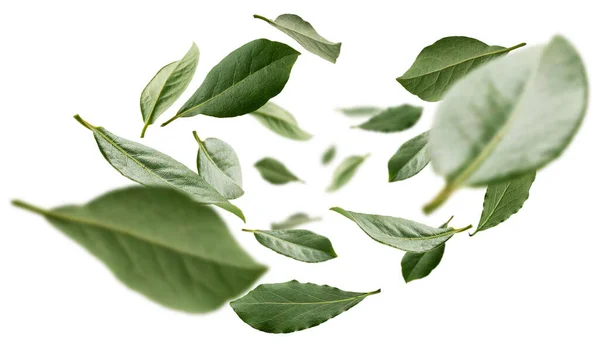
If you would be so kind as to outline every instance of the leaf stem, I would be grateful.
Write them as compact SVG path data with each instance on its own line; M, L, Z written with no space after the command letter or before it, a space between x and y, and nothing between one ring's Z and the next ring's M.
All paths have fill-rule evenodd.
M369 296L372 295L379 294L381 291L381 289L376 290L371 292L366 293L365 295Z
M254 233L258 231L256 230L246 229L242 229L243 232L247 232Z
M423 212L426 214L430 214L439 207L452 195L456 188L454 184L447 184L430 202L423 206Z
M200 146L204 146L202 144L202 141L197 134L197 131L194 130L192 133L195 139Z
M48 211L32 205L20 200L12 200L11 203L14 206L23 209L42 215L47 215Z
M260 15L254 14L253 17L257 19L260 19L268 23L269 23L272 21Z
M467 226L462 228L456 229L454 229L455 233L458 233L466 231L472 228L473 227L471 223L470 225Z
M524 42L521 43L511 47L507 48L506 51L507 52L517 49L526 45L526 43Z
M180 114L178 114L174 116L170 119L162 124L161 123L161 127L164 127L169 124L175 120L180 117Z
M85 127L91 130L95 130L95 126L92 125L81 118L79 114L77 114L73 116L77 121Z
M149 126L149 123L145 123L145 124L142 130L140 138L144 138L145 134L146 131Z

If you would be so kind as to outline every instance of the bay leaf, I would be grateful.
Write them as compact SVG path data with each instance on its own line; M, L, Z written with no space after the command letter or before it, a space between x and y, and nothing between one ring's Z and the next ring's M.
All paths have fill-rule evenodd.
M333 192L338 190L348 183L356 173L357 170L364 161L370 154L368 154L361 156L356 155L347 157L335 170L333 174L333 179L330 185L327 189L327 192Z
M423 278L427 276L438 266L442 259L445 248L445 243L442 244L426 252L418 253L406 252L402 259L401 265L402 269L402 274L405 281L407 283L411 281Z
M318 34L311 24L295 14L282 14L273 21L262 16L258 15L254 15L254 18L260 19L268 23L286 34L292 38L308 51L330 62L335 63L340 53L341 43L335 43L327 40Z
M321 161L323 165L327 165L335 158L337 149L336 148L334 145L332 145L323 153Z
M284 184L291 182L296 182L305 183L301 180L290 171L284 164L273 158L267 157L262 159L255 163L255 166L263 178L267 181L273 184L279 185Z
M289 333L314 327L352 308L367 297L379 293L380 290L365 293L345 291L325 285L318 285L310 283L303 283L293 280L288 282L275 284L262 284L241 298L231 302L231 306L236 313L245 323L258 330L269 333Z
M198 48L194 42L192 46L182 59L171 63L162 68L158 72L147 85L142 92L140 99L140 104L144 125L141 135L142 139L149 125L153 124L160 115L176 102L185 90L191 81L198 65L199 53Z
M504 182L490 185L487 189L484 200L482 214L477 228L473 235L477 232L492 228L505 221L520 210L529 196L529 191L531 186L535 179L536 174L535 172Z
M308 230L295 229L267 230L256 230L244 229L244 231L253 233L257 241L264 246L280 254L299 261L311 263L323 262L337 257L330 241L327 237L322 236Z
M194 130L193 134L199 146L197 158L197 164L198 174L220 194L228 199L233 199L241 197L244 193L242 186L242 173L240 163L237 155L231 146L223 141L215 138L209 138L204 141L200 139Z
M271 223L271 229L274 230L292 229L304 224L321 220L321 217L311 217L305 213L297 213L290 216L282 222L276 223Z
M353 127L373 131L387 133L402 131L412 127L420 119L423 108L409 105L403 105L395 107L391 107L384 110L363 123Z
M417 174L429 164L430 159L427 150L427 145L429 132L427 131L405 142L390 159L388 163L389 182L394 182L407 179Z
M288 80L292 68L300 53L285 44L264 39L258 39L245 44L228 55L215 66L210 71L201 85L188 101L181 108L176 115L161 125L164 126L181 117L190 117L200 114L222 118L238 116L250 113L262 107L267 101L281 92Z
M200 176L181 163L167 155L144 145L118 137L102 127L96 127L83 120L78 114L73 117L85 127L93 132L98 147L105 159L120 173L131 180L146 186L158 186L174 188L188 194L196 201L205 204L213 204L234 214L245 221L242 211L220 194Z
M337 110L339 111L346 115L351 117L368 116L372 116L384 110L378 107L370 106L354 106L356 107L340 108Z
M289 112L272 102L268 102L259 109L250 114L254 117L266 127L278 134L282 136L290 139L303 141L311 139L312 135L301 129L298 125L296 120Z
M471 73L454 85L438 108L430 134L428 150L435 171L446 178L446 186L424 209L428 214L444 202L454 191L462 186L485 186L506 181L540 169L561 155L575 135L586 112L588 96L588 84L583 62L574 47L563 37L555 36L548 44L529 48L491 62Z
M245 291L266 271L266 267L253 260L238 244L230 233L224 221L209 207L197 203L187 195L170 188L137 186L121 189L107 193L82 206L65 206L47 210L19 201L13 201L14 205L44 216L52 225L80 245L105 264L122 283L163 306L192 313L201 313L216 310L226 302Z
M486 63L491 60L505 55L509 52L526 44L522 43L509 48L498 46L490 46L476 39L460 36L452 36L443 38L424 48L419 54L413 64L397 81L409 92L426 101L435 102L442 99L447 89L455 82L477 67Z
M397 217L358 213L345 210L339 207L334 207L330 209L346 217L354 222L368 235L376 241L381 243L404 251L422 253L430 250L440 245L450 239L453 235L470 229L470 225L464 228L457 229L451 228L435 228L413 221Z

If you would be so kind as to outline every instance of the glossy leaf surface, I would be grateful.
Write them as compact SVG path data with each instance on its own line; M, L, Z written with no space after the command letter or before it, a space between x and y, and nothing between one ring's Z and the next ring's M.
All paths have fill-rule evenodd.
M352 156L348 157L336 168L334 172L332 181L330 185L327 190L329 192L333 192L338 190L348 183L356 173L356 172L360 166L369 155L368 154L363 156Z
M419 253L408 252L404 254L401 264L403 277L406 283L415 280L423 278L427 276L438 266L442 259L445 248L445 242L437 247L425 252Z
M267 181L273 184L279 185L284 184L291 182L298 182L305 183L297 177L282 163L273 158L267 157L255 163L255 166L263 178Z
M405 142L391 158L388 162L388 166L389 182L394 182L407 179L417 174L429 164L430 160L427 150L427 145L429 132L427 131Z
M397 132L405 130L412 127L420 119L423 108L409 105L401 105L403 106L391 107L384 110L371 118L362 124L355 127L367 130L386 133Z
M311 139L312 135L301 129L298 125L296 120L289 112L272 102L268 102L259 109L251 113L258 120L266 127L278 134L282 136L290 139L303 141Z
M257 241L264 246L278 253L296 260L311 263L322 262L338 257L335 252L329 239L313 232L307 230L285 229L280 230L243 230L253 233Z
M271 224L271 229L273 230L292 229L296 228L301 225L312 222L319 221L322 219L318 217L311 217L305 213L297 213L290 216L282 222L274 223Z

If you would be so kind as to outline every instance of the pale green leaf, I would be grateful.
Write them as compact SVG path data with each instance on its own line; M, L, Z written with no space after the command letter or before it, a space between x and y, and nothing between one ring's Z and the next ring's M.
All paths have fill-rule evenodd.
M259 109L251 113L258 120L266 127L278 134L289 139L305 141L311 139L312 135L306 132L299 127L294 117L284 109L272 102L268 102Z
M327 165L335 158L336 154L337 151L335 146L333 145L332 145L323 153L321 161L323 165Z
M353 177L360 166L369 155L369 154L361 156L349 156L336 168L334 172L332 181L330 185L327 189L328 192L333 192L338 190L348 183Z
M273 158L266 157L255 163L255 166L263 178L267 181L273 184L279 185L284 184L291 182L298 182L305 183L295 175L284 165L280 162Z
M429 132L427 131L413 138L401 145L397 152L391 157L388 163L389 182L394 182L407 179L417 174L428 165L430 160L427 151L427 144Z
M311 217L305 213L297 213L290 216L282 222L271 223L271 229L273 230L292 229L296 228L301 225L312 222L319 221L322 219L319 217Z
M423 108L409 105L401 105L403 106L391 107L382 111L363 123L353 127L373 131L387 133L402 131L412 127L420 119Z
M264 246L280 254L296 260L311 263L323 262L338 257L335 252L329 239L308 230L287 229L275 230L251 230L245 229L244 231L253 233L257 241Z

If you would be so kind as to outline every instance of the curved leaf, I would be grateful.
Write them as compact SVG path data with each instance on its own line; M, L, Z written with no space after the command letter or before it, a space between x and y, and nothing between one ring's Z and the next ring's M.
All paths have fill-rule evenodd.
M237 155L231 146L223 141L215 138L208 138L203 142L194 130L193 134L199 146L197 158L197 167L199 175L222 195L228 199L233 199L241 197L244 193L242 186L242 173L240 164Z
M299 127L294 117L288 112L286 110L271 102L268 102L259 109L250 114L256 118L266 127L278 134L284 137L295 140L308 140L312 138L312 135L306 132Z
M356 107L340 108L337 110L339 111L346 115L351 117L368 116L372 116L384 110L380 108L372 106L354 106Z
M401 263L403 277L406 283L415 280L423 278L427 276L438 266L442 259L445 248L445 243L444 243L426 252L418 253L407 252L403 257Z
M358 168L370 154L360 156L351 156L346 158L335 170L333 175L333 179L330 185L327 189L328 192L333 192L338 190L350 181L355 174Z
M297 177L292 173L280 162L273 158L267 157L255 163L255 166L263 178L267 181L273 184L279 185L297 181L298 182L305 183Z
M260 285L245 296L229 303L236 313L245 323L258 330L270 333L288 333L302 330L316 326L350 309L368 296L376 294L381 290L364 293L343 291L326 285L318 285L310 283L299 283L296 279L285 283Z
M333 145L332 145L323 153L321 161L323 165L327 165L335 158L336 154L336 147Z
M296 260L311 263L323 262L338 257L335 252L329 239L308 230L291 230L287 229L266 231L264 230L251 230L245 229L244 231L253 233L257 241L264 246L278 253Z
M141 136L143 138L149 125L153 124L159 116L171 106L184 92L191 81L198 65L199 53L198 48L194 42L191 48L181 60L173 62L163 67L153 78L144 89L140 98L140 106L144 122L144 125Z
M509 48L498 46L490 46L478 40L469 37L455 36L442 38L431 45L424 48L420 53L411 67L397 80L406 90L424 100L432 102L441 100L448 88L455 82L477 67L495 58L500 57L515 49L525 46L525 42Z
M95 127L83 120L79 115L75 115L75 119L92 132L100 150L105 159L118 171L124 176L138 183L148 186L158 186L174 188L188 194L195 200L204 204L213 204L233 213L241 219L245 221L242 211L221 195L200 176L173 158L149 147L116 136L102 127Z
M547 45L534 47L492 62L471 73L452 88L438 108L430 136L428 149L435 171L446 178L448 186L424 209L429 213L439 206L458 188L464 185L481 186L503 182L538 170L559 156L566 148L576 133L586 112L588 95L587 77L582 60L572 45L564 37L556 36Z
M388 163L389 182L394 182L407 179L417 174L428 165L430 159L427 150L427 145L429 133L428 131L413 138L401 145L397 152L391 157Z
M211 208L199 204L183 194L172 189L155 187L131 187L107 193L82 206L65 206L49 210L44 210L20 201L13 201L14 205L42 215L56 228L82 246L107 266L122 283L152 300L167 307L194 313L207 312L217 309L227 301L245 291L266 271L266 267L254 261L236 242L223 221Z
M330 62L335 63L340 53L341 43L330 42L318 34L309 22L305 21L299 16L292 14L284 14L279 16L273 21L262 16L258 15L254 15L254 18L260 19L270 24L281 31L285 33L299 43L303 47L310 52L321 57Z
M271 229L274 230L292 229L304 224L321 220L321 217L311 217L305 213L297 213L290 216L285 220L281 222L277 223L271 223Z
M360 125L353 127L372 131L388 133L402 131L412 127L420 119L423 108L409 105L401 105L403 106L391 107L386 109L381 112Z
M250 113L260 108L270 99L281 92L288 80L292 68L300 53L285 44L264 39L259 39L250 42L232 52L211 69L202 84L193 95L182 107L175 116L161 126L166 125L180 117L189 117L201 114L217 117L233 117Z

